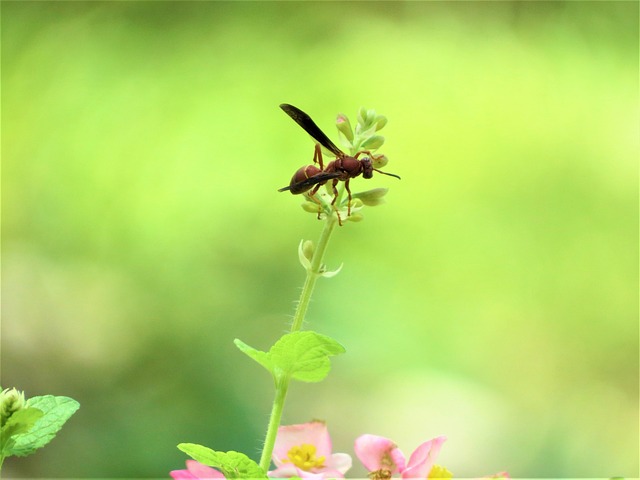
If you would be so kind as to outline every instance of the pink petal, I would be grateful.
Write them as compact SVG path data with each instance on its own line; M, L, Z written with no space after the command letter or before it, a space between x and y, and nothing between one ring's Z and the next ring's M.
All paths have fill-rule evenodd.
M272 471L268 472L268 476L271 478L289 478L295 476L299 476L297 468L291 463L287 463L279 467Z
M322 471L314 473L305 471L290 464L269 472L268 475L271 478L283 478L298 477L310 480L320 480L330 478L344 478L343 473L337 470L329 469L322 469Z
M393 473L404 470L405 464L405 458L403 454L391 440L384 437L369 434L365 434L356 439L354 447L356 455L360 460L368 471L373 472L382 469L390 470Z
M186 460L187 470L177 470L170 472L171 477L176 480L199 480L222 479L226 478L222 473L210 467L204 465L194 460Z
M199 480L195 476L186 470L174 470L169 473L171 477L175 480Z
M301 472L301 478L307 478L330 479L345 478L344 473L338 470L327 469L322 471L322 472L317 474L311 474L308 472ZM309 476L314 475L314 477Z
M343 474L344 474L351 468L352 464L352 459L350 455L343 453L335 453L330 456L324 463L325 468L322 469L322 473L326 470L335 470Z
M420 445L412 454L405 470L401 470L402 478L427 478L429 473L435 462L437 456L446 438L445 436L439 436Z
M224 475L220 472L212 467L206 466L194 460L187 460L186 462L188 470L195 475L200 479L225 479Z
M299 469L298 468L299 472L297 476L301 478L301 479L314 480L321 480L325 478L323 474L321 473L312 473Z
M273 452L272 458L276 466L280 467L288 458L287 454L293 447L308 444L316 447L316 457L327 457L331 455L332 446L330 437L325 423L320 421L314 421L307 423L279 427Z

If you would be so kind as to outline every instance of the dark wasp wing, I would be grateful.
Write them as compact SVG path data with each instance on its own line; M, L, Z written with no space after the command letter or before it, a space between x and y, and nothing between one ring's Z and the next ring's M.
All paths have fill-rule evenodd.
M294 106L289 104L281 104L280 108L292 118L297 123L314 139L338 158L346 156L324 133L306 113Z
M298 193L302 193L308 190L312 187L317 184L321 184L338 177L343 173L340 172L322 172L307 178L304 180L282 188L277 191L281 192L291 190L293 194Z

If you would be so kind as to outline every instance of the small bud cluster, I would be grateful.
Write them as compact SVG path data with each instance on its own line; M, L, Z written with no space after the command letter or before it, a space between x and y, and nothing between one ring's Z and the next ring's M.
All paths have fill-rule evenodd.
M358 159L369 158L374 169L383 168L388 162L388 157L382 154L372 154L384 144L385 138L377 133L387 124L387 117L377 114L375 110L362 107L359 111L355 129L346 114L338 114L336 121L341 146L353 156L360 154ZM385 188L379 188L352 194L351 203L344 193L344 187L338 186L338 194L336 198L331 182L327 182L324 188L315 193L313 197L307 194L302 207L305 211L315 214L320 218L337 213L342 221L360 222L363 218L362 209L366 206L376 206L385 202L383 198L389 190Z
M24 408L26 404L24 392L21 392L14 388L6 388L0 394L0 426L4 426L9 418L16 412Z
M383 145L385 140L383 136L376 134L376 132L382 129L387 124L387 118L382 115L376 114L375 110L361 107L358 116L357 123L354 130L347 116L343 114L338 115L336 122L342 144L351 151L351 155L364 150L372 151L378 149ZM374 165L377 169L379 165Z
M371 152L377 150L384 144L385 138L377 133L387 124L387 117L377 114L375 110L361 107L358 114L356 127L352 128L351 123L345 114L339 114L336 121L342 145L353 155L363 151ZM376 188L371 190L353 194L350 215L345 219L354 222L359 222L364 218L361 212L364 206L376 206L385 202L383 198L389 190L385 188ZM384 167L388 162L388 158L384 155L371 155L370 157L374 168L378 169ZM343 213L346 206L346 199L342 198L339 207Z

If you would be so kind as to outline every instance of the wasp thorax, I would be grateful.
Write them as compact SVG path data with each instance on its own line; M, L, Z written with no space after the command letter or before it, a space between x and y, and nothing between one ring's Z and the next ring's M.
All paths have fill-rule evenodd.
M361 170L361 163L358 159L348 156L344 156L340 161L340 168L345 171L349 173L350 176L354 176L358 175Z

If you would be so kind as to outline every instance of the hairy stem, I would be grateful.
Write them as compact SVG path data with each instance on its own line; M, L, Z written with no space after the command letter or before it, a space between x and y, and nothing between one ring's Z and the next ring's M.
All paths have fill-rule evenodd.
M260 467L267 473L270 464L277 433L281 418L289 383L288 377L286 380L276 383L276 389L275 396L272 408L263 450L260 461Z
M321 235L314 252L310 267L307 271L306 278L296 310L291 328L291 333L296 332L301 330L315 285L317 279L321 273L322 262L325 254L330 237L337 223L337 219L332 215L327 215ZM283 378L282 381L276 381L276 391L262 453L260 461L260 465L265 472L268 471L276 438L278 428L280 424L286 396L290 380L289 378Z
M316 281L320 274L320 270L329 240L337 222L336 218L332 215L328 215L325 222L324 227L317 245L315 249L310 268L307 272L307 274L291 327L291 332L295 332L301 330Z

